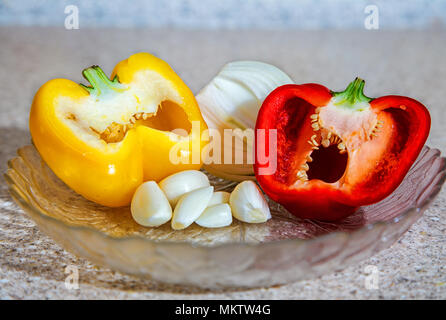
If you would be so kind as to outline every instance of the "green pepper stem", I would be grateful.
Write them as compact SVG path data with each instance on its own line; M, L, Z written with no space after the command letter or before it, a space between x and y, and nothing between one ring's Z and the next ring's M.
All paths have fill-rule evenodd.
M353 110L363 109L364 104L368 104L373 99L368 97L364 95L363 91L365 83L365 81L357 77L355 80L350 83L344 91L340 92L332 92L333 98L333 104L337 105L341 105L349 109L355 109Z
M113 80L109 79L99 66L91 66L91 67L84 69L82 73L85 79L88 80L91 86L87 86L80 84L81 87L88 91L91 95L98 96L102 94L106 94L116 92L121 92L125 90L125 87L119 83L117 76L115 76Z

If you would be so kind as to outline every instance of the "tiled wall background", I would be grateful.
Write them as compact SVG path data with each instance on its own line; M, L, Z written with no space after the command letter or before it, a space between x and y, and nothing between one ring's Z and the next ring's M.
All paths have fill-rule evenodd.
M64 10L67 5L76 5L79 9L79 27L164 27L226 29L250 28L269 29L313 29L336 28L345 29L364 28L365 6L372 4L377 5L379 11L380 29L409 29L444 28L446 24L446 0L440 0L285 0L131 0L0 0L0 25L21 25L64 26L65 15Z

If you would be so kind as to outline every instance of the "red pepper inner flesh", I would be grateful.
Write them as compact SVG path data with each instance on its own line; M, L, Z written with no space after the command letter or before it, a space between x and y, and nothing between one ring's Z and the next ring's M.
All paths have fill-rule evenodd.
M343 92L330 101L329 105L322 107L316 107L301 98L290 99L280 111L277 123L278 135L278 169L275 175L276 179L285 184L297 186L310 180L318 180L328 183L342 182L342 179L346 172L349 160L348 152L356 150L376 137L383 125L375 113L371 111L369 103L370 99L362 95L363 80L357 79Z
M303 99L296 98L287 102L286 104L278 116L279 121L277 123L277 162L278 160L277 170L275 174L276 179L285 184L294 184L297 171L295 166L304 159L295 158L302 153L299 151L309 147L304 140L299 138L301 134L305 131L311 132L312 130L308 126L308 120L312 110L314 110L314 107Z
M333 183L337 181L344 175L348 160L348 154L344 143L341 138L331 131L320 126L318 115L320 109L301 99L297 98L287 102L286 106L282 109L280 117L281 121L278 122L278 169L276 172L276 178L286 184L293 184L299 181L303 182L315 179L321 180L327 183Z

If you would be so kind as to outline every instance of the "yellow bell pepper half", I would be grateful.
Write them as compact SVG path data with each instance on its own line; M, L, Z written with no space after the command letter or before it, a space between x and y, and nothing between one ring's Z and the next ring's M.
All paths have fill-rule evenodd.
M82 74L90 82L90 86L81 85L66 79L56 79L48 81L37 91L32 104L30 118L30 130L34 144L44 160L57 176L76 192L88 199L102 205L113 207L128 205L136 188L144 181L151 180L158 181L169 175L182 170L201 168L201 149L206 143L201 138L201 134L207 128L192 92L166 62L148 53L138 53L121 62L114 68L111 81L99 67L95 66L85 69Z

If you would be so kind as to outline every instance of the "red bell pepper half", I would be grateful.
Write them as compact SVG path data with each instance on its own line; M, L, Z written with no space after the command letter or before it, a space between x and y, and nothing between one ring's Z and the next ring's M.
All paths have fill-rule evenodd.
M297 217L333 221L343 218L353 213L357 207L378 202L392 193L402 181L421 150L428 136L430 128L430 116L427 108L417 101L407 97L391 95L373 99L363 95L364 81L357 77L343 92L334 92L319 84L285 85L274 90L265 100L259 112L255 129L265 129L266 143L256 143L256 159L254 167L257 180L265 193ZM275 172L264 172L265 168L274 167L257 155L269 155L268 160L273 152L277 152L277 164ZM277 144L270 145L268 141L269 131L273 129L277 130Z

